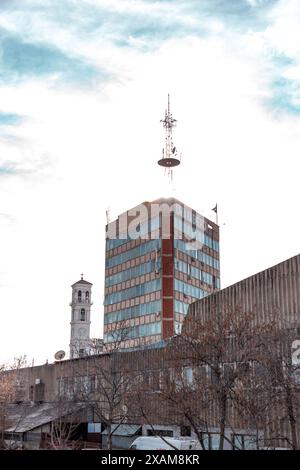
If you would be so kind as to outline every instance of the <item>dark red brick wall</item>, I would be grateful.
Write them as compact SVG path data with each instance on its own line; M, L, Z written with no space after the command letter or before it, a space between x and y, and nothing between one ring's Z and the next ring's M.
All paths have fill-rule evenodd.
M162 338L164 339L174 335L174 330L174 247L173 240L174 236L173 215L171 215L170 226L170 238L162 239L162 313Z

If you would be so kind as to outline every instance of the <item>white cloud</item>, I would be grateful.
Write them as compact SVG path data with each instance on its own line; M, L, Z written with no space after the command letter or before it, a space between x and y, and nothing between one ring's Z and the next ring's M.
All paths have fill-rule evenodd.
M246 1L250 6L255 7L263 3L265 1L263 0L246 0Z
M300 3L296 0L280 0L273 9L269 13L270 24L266 29L263 35L275 52L285 54L290 57L297 59L299 58L300 45L299 40L300 14Z

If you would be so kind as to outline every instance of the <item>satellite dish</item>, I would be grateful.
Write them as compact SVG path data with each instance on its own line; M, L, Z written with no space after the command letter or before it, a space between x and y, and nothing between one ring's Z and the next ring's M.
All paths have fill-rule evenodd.
M63 359L65 356L65 351L61 350L60 350L56 352L54 358L55 356L55 360L59 361Z

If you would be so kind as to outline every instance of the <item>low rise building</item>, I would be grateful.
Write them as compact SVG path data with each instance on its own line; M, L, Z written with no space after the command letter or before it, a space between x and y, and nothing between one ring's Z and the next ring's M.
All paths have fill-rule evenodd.
M224 448L280 447L293 447L300 434L298 411L299 391L298 387L300 332L300 254L279 264L191 304L187 314L180 334L140 347L120 349L98 355L59 361L51 364L18 370L18 402L33 402L42 407L48 402L57 407L61 400L77 406L85 405L87 410L83 422L87 426L97 425L97 439L102 435L106 441L111 438L119 423L130 427L131 437L137 433L144 435L157 434L169 436L189 436L201 438L203 445L218 446L220 438L220 416L217 403L208 403L205 399L211 396L215 400L221 390L229 383L225 417L226 424ZM294 405L295 426L285 411L284 383L289 385L290 397ZM224 348L217 353L216 330L220 325L224 325L223 334L219 343ZM205 358L196 356L204 338L209 341ZM268 357L271 341L277 341L273 356ZM187 407L194 421L201 417L196 427L192 426ZM247 344L258 348L245 355ZM107 397L113 390L114 398L108 405ZM11 426L6 426L5 432L13 432ZM16 370L11 376L16 383ZM200 388L203 383L207 384L207 389ZM228 311L230 320L225 322ZM269 373L274 366L274 375ZM256 388L253 394L253 379ZM260 332L253 338L254 331ZM267 364L269 369L262 368ZM121 434L119 441L124 440Z

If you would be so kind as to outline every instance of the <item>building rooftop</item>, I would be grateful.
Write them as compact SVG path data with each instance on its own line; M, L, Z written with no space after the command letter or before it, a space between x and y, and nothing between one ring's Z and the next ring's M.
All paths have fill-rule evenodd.
M82 279L71 285L71 287L72 287L78 284L93 285L93 284L87 281L82 278L80 278Z
M78 403L67 404L65 403L53 403L31 404L30 403L14 404L8 405L7 412L5 433L24 433L41 426L61 417L64 417L77 412L82 409L86 408L86 404Z
M142 205L148 208L153 204L157 205L164 204L169 205L170 207L176 204L187 209L191 211L194 210L192 207L186 204L174 197L161 197L151 201L144 201L138 205L133 208L137 208ZM118 216L109 222L108 225L116 223L117 220L121 217L129 212L129 210L123 212ZM211 218L205 217L207 216L201 216L207 221L216 229L218 228L218 224L217 223L212 221ZM200 214L201 213L197 210L194 211L198 214Z

